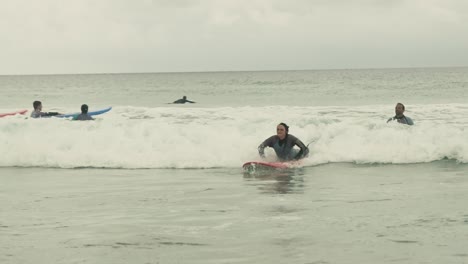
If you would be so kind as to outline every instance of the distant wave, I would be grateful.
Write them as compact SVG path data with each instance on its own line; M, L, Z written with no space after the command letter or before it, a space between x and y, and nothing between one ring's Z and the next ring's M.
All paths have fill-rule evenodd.
M257 146L266 138L274 134L277 122L287 122L290 126L290 133L311 144L311 156L304 161L306 166L337 162L399 164L429 162L445 159L451 159L468 164L468 104L450 104L446 105L413 105L407 114L415 120L416 125L411 127L394 123L385 123L393 110L381 105L354 107L291 107L281 106L259 107L184 108L164 107L152 108L117 106L110 113L100 116L93 122L78 122L61 119L26 119L22 116L0 118L0 167L34 167L79 168L85 167L138 169L143 168L194 168L239 167L246 161L258 159ZM267 155L274 155L269 149Z

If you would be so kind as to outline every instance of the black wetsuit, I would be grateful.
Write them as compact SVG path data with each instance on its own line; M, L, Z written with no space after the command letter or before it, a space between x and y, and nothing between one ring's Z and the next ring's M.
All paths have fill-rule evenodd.
M394 117L388 119L387 122L387 123L394 120L397 120L398 123L410 125L414 125L414 123L411 118L407 117L403 115L399 117L398 116L394 116Z
M183 104L188 102L189 103L194 103L196 102L192 101L186 99L182 98L180 99L179 99L173 102L175 104Z
M34 118L47 117L59 115L59 113L57 112L43 112L36 110L35 110L31 113L31 117Z
M88 114L83 114L83 113L75 117L74 120L78 120L82 121L89 120L94 120L94 118L93 118Z
M282 140L276 135L272 136L264 141L258 148L260 156L264 157L264 147L271 147L274 149L277 156L281 161L295 160L303 158L307 156L309 152L308 148L304 144L303 142L293 135L287 134L285 138ZM292 148L296 145L301 149L298 153L296 149Z

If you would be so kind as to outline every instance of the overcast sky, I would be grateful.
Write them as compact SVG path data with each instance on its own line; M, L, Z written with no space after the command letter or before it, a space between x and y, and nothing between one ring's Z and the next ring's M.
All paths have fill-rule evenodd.
M0 74L104 73L113 72L166 72L252 70L342 69L355 68L422 67L468 66L468 0L125 0L2 0L0 8Z

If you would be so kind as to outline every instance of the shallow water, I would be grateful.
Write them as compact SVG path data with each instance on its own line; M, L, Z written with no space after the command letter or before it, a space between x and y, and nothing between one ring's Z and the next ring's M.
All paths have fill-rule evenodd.
M0 263L7 263L432 263L468 263L467 245L468 210L466 206L468 183L467 166L447 160L424 164L394 165L358 165L339 163L304 168L284 173L245 174L239 169L159 169L145 170L0 168L0 206L2 213L0 224Z

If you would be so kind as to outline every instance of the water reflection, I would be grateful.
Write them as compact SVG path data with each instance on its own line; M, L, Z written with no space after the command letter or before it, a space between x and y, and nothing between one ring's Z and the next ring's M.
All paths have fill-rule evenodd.
M251 185L257 186L261 193L278 194L299 193L303 193L304 187L303 174L304 176L304 170L305 169L301 168L282 169L280 170L274 169L267 169L244 171L243 176L250 186Z

